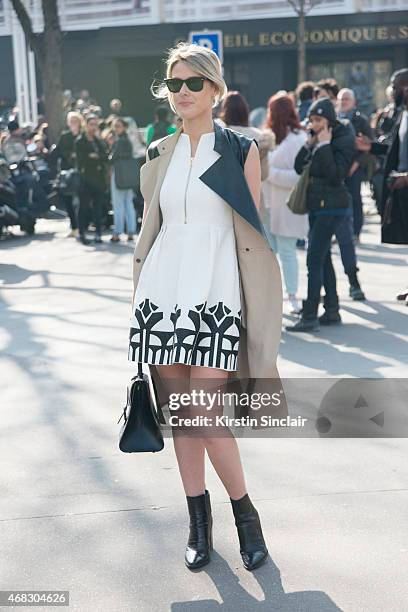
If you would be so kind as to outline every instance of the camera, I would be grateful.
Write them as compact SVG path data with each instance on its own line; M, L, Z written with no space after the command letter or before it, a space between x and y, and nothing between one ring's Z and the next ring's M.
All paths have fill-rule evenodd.
M399 172L392 170L386 180L387 185L390 189L392 186L398 178L402 176L406 176L406 173L402 172Z

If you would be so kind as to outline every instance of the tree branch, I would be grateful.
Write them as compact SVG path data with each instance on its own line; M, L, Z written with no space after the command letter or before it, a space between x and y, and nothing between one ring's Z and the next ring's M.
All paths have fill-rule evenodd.
M31 19L22 1L20 0L10 0L14 10L16 14L30 48L40 56L42 55L42 47L39 40L38 36L34 33Z
M302 13L306 15L316 6L322 2L322 0L287 0L288 3L296 13L298 15Z
M299 0L298 1L294 0L287 0L288 3L299 16L300 11L300 7ZM300 0L300 2L304 2L304 0Z

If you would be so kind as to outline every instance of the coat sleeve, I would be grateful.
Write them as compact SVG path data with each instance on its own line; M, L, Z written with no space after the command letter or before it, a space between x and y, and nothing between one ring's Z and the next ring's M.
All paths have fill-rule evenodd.
M269 174L266 180L270 183L278 186L284 188L290 189L294 187L299 180L299 176L294 169L282 169L271 166L269 168Z
M84 171L87 159L87 155L86 146L82 138L80 137L76 139L74 146L75 151L77 160L77 165L79 170L82 172Z
M108 153L107 148L104 141L102 140L98 140L98 148L99 152L100 160L103 163L108 163Z
M303 170L305 166L308 162L310 160L311 152L310 148L305 145L303 145L303 146L299 151L295 159L295 163L294 164L295 170L298 175L302 174Z
M280 154L283 158L286 166L285 168L276 167L273 162L274 157L273 153L268 156L269 164L269 174L267 179L270 183L286 189L291 189L295 186L299 179L299 176L294 168L294 164L297 154L300 149L300 144L298 140L294 141L289 138L280 143Z

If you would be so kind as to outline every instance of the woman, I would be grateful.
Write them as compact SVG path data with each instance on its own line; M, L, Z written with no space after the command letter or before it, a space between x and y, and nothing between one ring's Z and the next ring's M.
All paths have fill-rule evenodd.
M111 174L111 193L114 216L114 229L111 241L115 243L120 242L120 236L124 231L124 225L126 219L126 228L128 236L128 241L133 241L136 230L136 216L133 201L133 189L122 189L117 187L115 180L115 173L123 161L133 158L133 151L132 144L127 135L127 122L121 118L117 118L114 123L114 128L116 135L116 139L113 145L109 156L109 160L113 166Z
M306 193L306 207L308 211L310 230L309 234L307 258L308 282L307 299L303 301L302 315L294 326L286 326L286 330L292 332L310 332L317 331L321 324L328 325L341 323L335 273L331 257L331 241L348 212L351 202L351 197L344 182L351 167L355 152L355 134L348 124L341 123L337 118L331 99L326 97L315 100L308 111L309 131L307 139L295 158L295 170L300 175L309 164L309 178ZM324 304L325 313L318 319L318 311L322 285L325 289Z
M169 51L167 62L167 79L154 95L166 98L183 122L175 133L151 144L141 171L141 189L144 199L143 223L134 255L133 275L134 289L128 360L145 362L157 387L163 385L165 400L170 405L171 393L201 391L225 386L230 374L236 373L238 380L251 378L255 386L277 379L276 358L281 333L282 299L279 265L269 244L257 211L260 197L260 162L256 143L244 136L220 126L212 118L212 109L225 94L226 88L219 59L213 51L195 44L181 43ZM247 493L237 442L228 428L193 428L198 435L187 436L184 428L172 424L173 441L190 517L190 530L184 563L192 570L209 563L212 544L212 520L210 496L205 484L205 456L206 452L229 495L238 533L244 566L250 571L263 563L268 554L257 512ZM211 413L204 401L197 409L192 401L183 409L187 417ZM223 412L217 401L211 415Z
M236 91L229 91L222 104L219 117L226 126L247 136L256 140L258 145L261 162L261 180L264 181L268 175L268 153L274 146L274 139L270 129L262 130L249 125L250 108L247 102L240 92Z
M60 169L65 170L70 169L76 166L76 162L75 141L82 132L84 125L84 120L81 114L72 110L67 115L67 122L68 130L62 133L54 151L53 155L59 161ZM60 193L59 197L61 198L62 204L68 214L70 221L70 231L66 237L79 237L77 213L73 203L74 196Z
M263 185L264 201L269 214L269 229L271 233L271 242L274 249L281 261L286 288L292 312L297 314L300 309L297 297L298 285L298 266L296 250L297 239L303 239L307 236L308 224L307 215L295 215L288 207L286 203L299 178L294 168L294 162L297 154L306 140L306 133L301 128L298 115L292 100L288 95L276 95L271 97L268 103L267 125L275 135L277 148L268 155L269 167L269 174Z
M84 133L75 140L75 149L77 157L77 164L81 177L82 182L79 195L80 205L78 213L79 239L84 245L90 244L86 234L92 214L95 225L95 234L94 241L96 245L102 243L102 223L105 200L108 156L105 143L99 136L100 129L98 116L89 113L86 118L86 127Z

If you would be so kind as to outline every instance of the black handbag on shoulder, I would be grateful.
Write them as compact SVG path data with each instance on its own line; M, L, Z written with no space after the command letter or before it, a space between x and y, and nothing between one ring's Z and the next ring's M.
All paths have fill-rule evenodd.
M147 375L143 373L142 367L142 363L138 361L138 372L136 376L132 378L127 388L127 403L118 422L124 417L124 422L121 428L119 436L119 447L122 452L130 453L135 452L158 452L164 448L164 442L158 415L155 406L155 402L160 410L157 400L157 392L153 379L154 398L150 392L149 379Z

